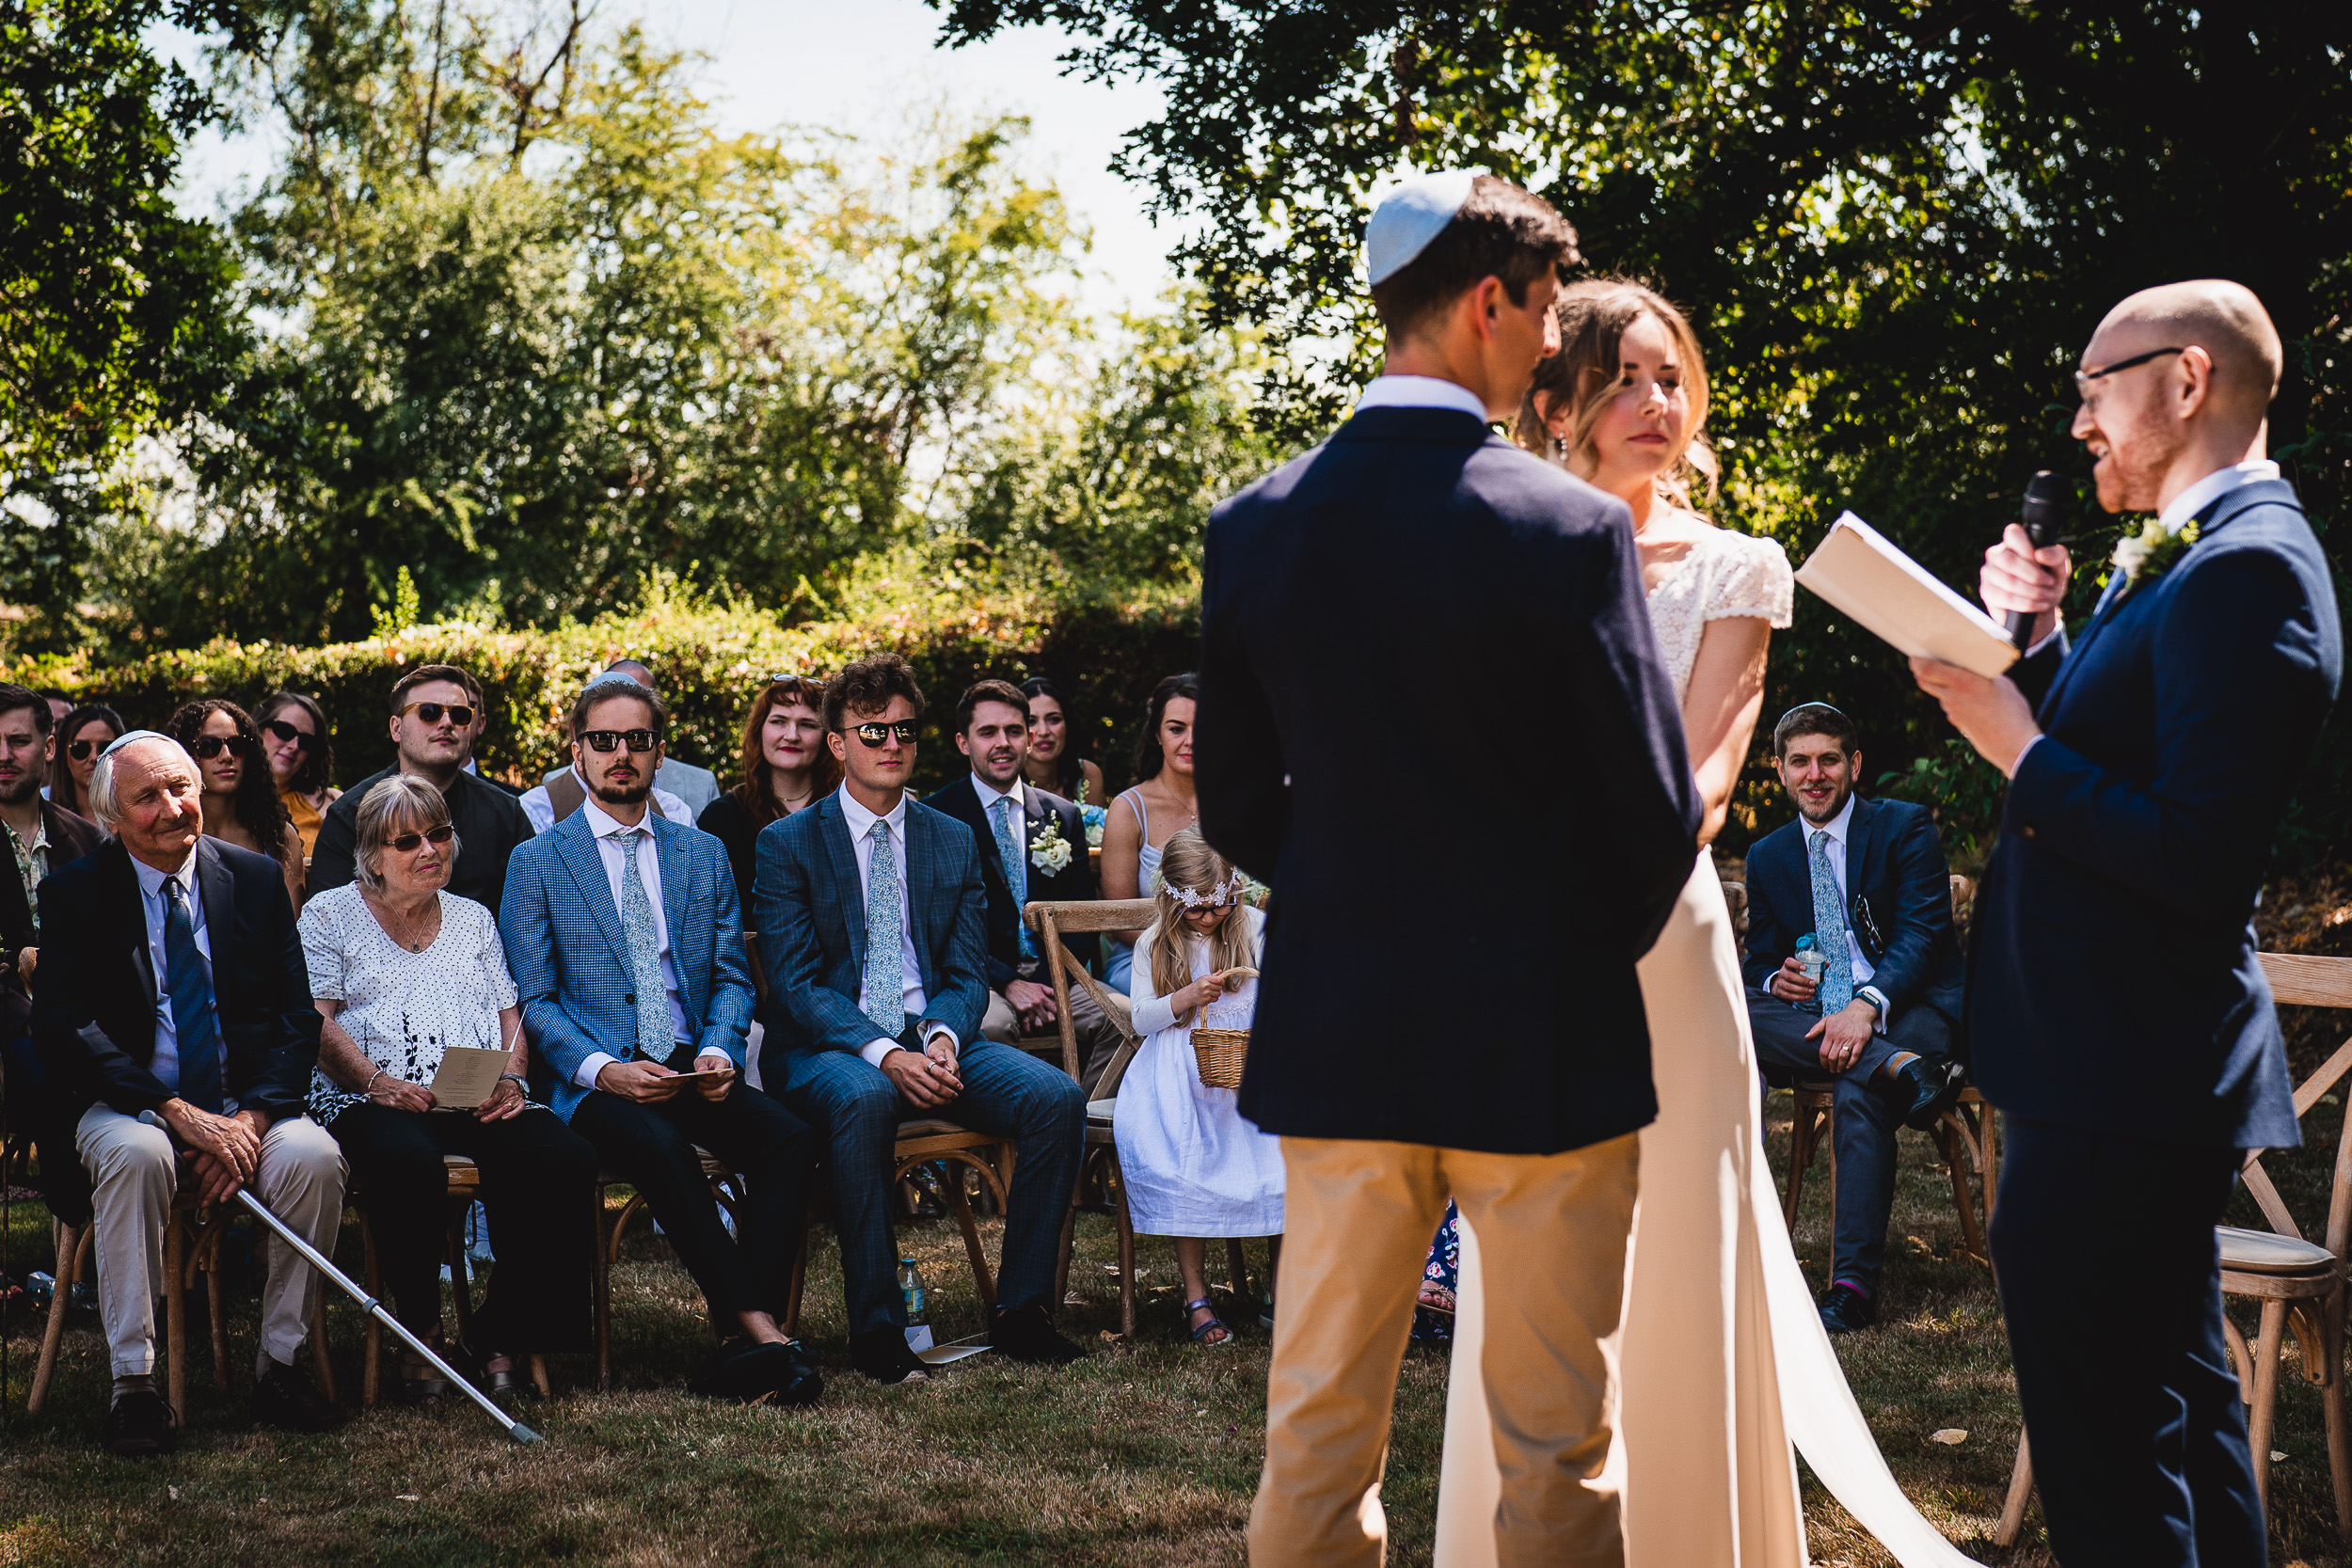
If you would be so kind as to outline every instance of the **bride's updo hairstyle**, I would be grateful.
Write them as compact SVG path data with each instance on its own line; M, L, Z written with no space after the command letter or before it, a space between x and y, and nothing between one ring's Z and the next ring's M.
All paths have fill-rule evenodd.
M1155 924L1147 938L1154 989L1160 996L1168 996L1193 980L1189 942L1192 932L1183 919L1191 908L1232 901L1208 935L1211 972L1256 965L1257 958L1240 901L1244 879L1236 868L1208 844L1197 830L1187 828L1170 836L1165 845L1159 867L1161 885L1155 896Z
M1645 314L1657 319L1674 341L1689 416L1677 454L1658 477L1660 498L1677 508L1695 512L1693 494L1711 488L1718 475L1718 463L1703 434L1708 406L1707 379L1700 344L1683 313L1650 288L1627 277L1581 280L1563 288L1554 308L1561 337L1561 351L1539 363L1514 426L1514 437L1527 450L1570 467L1597 465L1592 433L1617 384L1621 370L1619 346L1626 331ZM1572 410L1567 436L1555 443L1545 416L1557 413L1564 402Z

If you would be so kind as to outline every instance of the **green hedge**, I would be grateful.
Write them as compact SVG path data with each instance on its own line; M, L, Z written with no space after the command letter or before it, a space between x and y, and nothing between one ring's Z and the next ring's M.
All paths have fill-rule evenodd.
M481 679L493 721L478 752L482 768L516 784L531 784L566 758L564 716L589 673L629 654L658 669L674 713L673 752L734 782L740 724L764 677L778 671L827 675L864 653L895 648L914 665L930 704L915 782L926 790L952 779L963 766L946 734L956 698L972 680L1051 675L1072 695L1088 746L1114 789L1124 784L1151 687L1166 673L1193 667L1198 642L1197 605L1187 594L1120 600L1004 591L971 592L951 575L921 583L882 578L862 585L860 613L787 627L757 609L696 601L657 582L638 608L548 631L502 631L467 625L420 626L394 636L321 647L220 641L199 649L162 651L127 665L87 668L69 657L0 658L0 678L112 705L133 724L157 725L183 701L222 696L250 708L273 690L289 688L315 696L328 715L337 784L347 784L391 763L386 700L398 673L421 662L458 663Z

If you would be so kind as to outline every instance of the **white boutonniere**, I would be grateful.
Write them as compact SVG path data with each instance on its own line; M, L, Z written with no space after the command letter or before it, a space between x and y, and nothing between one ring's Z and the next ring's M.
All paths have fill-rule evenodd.
M2192 519L2176 534L2167 531L2160 522L2151 519L2137 535L2126 535L2117 543L2110 559L2110 565L2124 575L2126 592L2140 585L2143 578L2151 581L2166 573L2199 537L2199 525Z
M1057 818L1049 817L1042 829L1031 839L1029 855L1031 865L1050 876L1057 875L1070 864L1073 847L1059 834Z

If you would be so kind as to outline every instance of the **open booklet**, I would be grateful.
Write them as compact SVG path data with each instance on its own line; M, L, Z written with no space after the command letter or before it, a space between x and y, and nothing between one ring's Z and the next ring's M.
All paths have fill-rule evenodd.
M1907 656L1925 657L1963 668L1987 678L2001 675L2020 655L2000 623L1946 585L1859 517L1846 511L1794 578L1842 613Z

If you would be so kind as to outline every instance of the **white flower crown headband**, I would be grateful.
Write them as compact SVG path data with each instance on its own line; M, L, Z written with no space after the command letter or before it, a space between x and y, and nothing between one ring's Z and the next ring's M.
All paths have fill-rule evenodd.
M1189 910L1210 907L1218 907L1239 901L1247 884L1237 870L1230 879L1217 883L1204 894L1186 887L1163 884L1166 891Z

